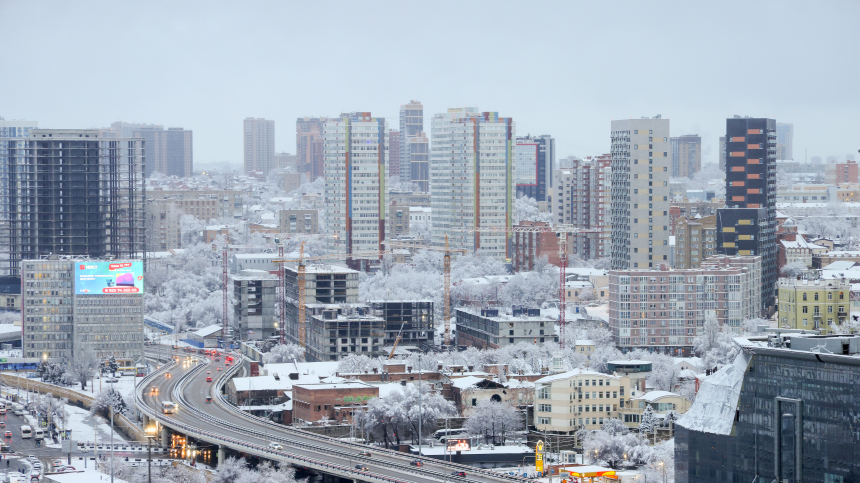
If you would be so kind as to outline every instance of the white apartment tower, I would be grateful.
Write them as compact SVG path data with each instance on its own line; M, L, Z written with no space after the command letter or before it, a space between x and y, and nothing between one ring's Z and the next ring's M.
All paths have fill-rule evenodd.
M327 121L324 126L325 215L330 237L326 238L328 250L332 253L348 254L371 251L380 251L385 237L387 156L388 140L386 119L372 117L370 112L353 112Z
M669 264L670 208L668 184L671 172L670 121L658 117L612 121L611 126L611 248L611 268L620 270L658 267L662 264Z
M430 179L432 217L432 235L434 244L444 244L446 234L453 246L461 246L471 250L481 250L484 254L501 259L510 258L509 235L503 231L512 227L513 201L515 192L513 143L516 138L515 124L511 118L499 117L497 112L480 112L475 108L453 108L432 117ZM486 230L478 233L475 228Z

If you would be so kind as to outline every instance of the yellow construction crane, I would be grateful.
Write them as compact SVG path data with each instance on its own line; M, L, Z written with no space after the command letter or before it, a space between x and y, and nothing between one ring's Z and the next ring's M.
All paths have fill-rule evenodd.
M305 258L304 255L304 247L305 241L300 244L299 259L276 259L272 261L282 267L284 263L298 263L297 274L298 289L299 323L299 344L304 352L306 343L305 291L306 262L330 260L363 259L378 258L389 252L385 251L380 251L356 252L349 254L336 254ZM285 320L281 320L281 336L283 341L285 334ZM284 300L280 301L283 307Z
M404 327L406 322L405 323L405 319L402 323L395 341L389 355L388 359L391 360L394 355L396 348L400 341L402 337L402 331Z
M411 249L420 249L444 252L443 263L444 326L444 346L450 346L451 340L450 320L451 314L450 288L451 282L451 253L467 253L468 251L464 249L455 249L449 248L448 236L446 233L445 240L445 248L422 245L414 245L403 242L383 242L390 247L399 247Z

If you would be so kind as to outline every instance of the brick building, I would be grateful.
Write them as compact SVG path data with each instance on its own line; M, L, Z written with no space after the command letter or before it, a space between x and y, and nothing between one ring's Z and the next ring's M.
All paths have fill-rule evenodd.
M343 422L351 425L354 414L366 408L368 401L379 397L379 388L362 382L354 381L337 383L303 384L293 386L293 421L303 423L312 423L322 421Z

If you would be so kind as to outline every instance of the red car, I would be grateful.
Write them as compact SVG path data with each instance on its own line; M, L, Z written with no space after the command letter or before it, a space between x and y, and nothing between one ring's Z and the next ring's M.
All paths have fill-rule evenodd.
M213 377L209 376L206 378L206 382L212 382L212 378Z

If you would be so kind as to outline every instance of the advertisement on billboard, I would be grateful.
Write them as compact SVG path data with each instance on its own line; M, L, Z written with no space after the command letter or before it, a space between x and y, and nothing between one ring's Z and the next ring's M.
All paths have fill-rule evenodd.
M144 294L143 273L143 261L131 261L129 262L79 262L75 268L75 294L80 295L115 294Z
M447 452L467 451L471 451L471 445L469 439L448 439L447 442Z

